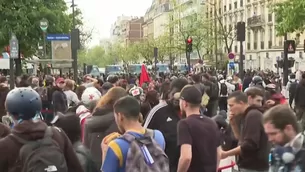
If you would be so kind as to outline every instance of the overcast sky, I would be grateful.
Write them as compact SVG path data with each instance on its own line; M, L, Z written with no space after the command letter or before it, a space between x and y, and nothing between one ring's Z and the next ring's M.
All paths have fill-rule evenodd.
M94 28L94 32L93 39L90 44L90 46L98 45L99 41L104 38L110 38L110 30L111 26L116 20L117 16L123 15L130 16L144 16L146 11L150 6L153 0L75 0L75 4L80 8L84 16L86 26L89 28Z

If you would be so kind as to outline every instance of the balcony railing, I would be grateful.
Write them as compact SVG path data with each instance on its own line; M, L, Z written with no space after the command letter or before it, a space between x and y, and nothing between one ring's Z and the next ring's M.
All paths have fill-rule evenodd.
M260 27L264 25L264 20L262 16L261 15L258 15L251 17L247 19L247 23L248 27Z

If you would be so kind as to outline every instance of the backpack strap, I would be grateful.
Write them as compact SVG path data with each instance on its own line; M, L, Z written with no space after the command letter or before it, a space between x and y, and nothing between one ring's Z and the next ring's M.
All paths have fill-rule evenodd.
M129 133L126 133L122 135L123 139L124 139L130 143L134 141L135 140L135 136L133 136L133 135Z
M144 137L149 137L154 138L155 133L154 130L150 129L146 129L146 131L144 135Z

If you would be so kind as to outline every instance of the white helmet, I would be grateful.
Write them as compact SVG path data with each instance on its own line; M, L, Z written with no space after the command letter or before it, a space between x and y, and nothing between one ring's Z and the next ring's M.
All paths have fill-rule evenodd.
M87 105L91 102L99 100L101 97L102 96L99 90L94 87L89 87L85 89L81 97L81 101L86 105Z

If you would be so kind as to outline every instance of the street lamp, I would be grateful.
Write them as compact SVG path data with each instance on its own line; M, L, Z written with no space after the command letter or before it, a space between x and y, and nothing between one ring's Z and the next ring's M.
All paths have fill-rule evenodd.
M44 56L45 60L47 56L46 53L46 34L49 24L47 19L43 18L40 22L40 27L43 32L43 39L44 44L43 46L44 52Z

